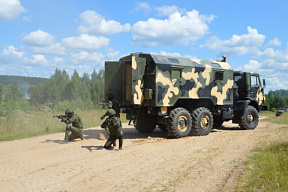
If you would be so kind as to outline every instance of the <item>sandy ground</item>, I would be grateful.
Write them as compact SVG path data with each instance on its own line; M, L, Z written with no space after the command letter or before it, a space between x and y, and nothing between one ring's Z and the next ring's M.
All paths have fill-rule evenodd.
M152 134L140 134L131 126L123 124L125 137L123 150L119 152L117 147L111 150L106 150L102 147L105 142L102 137L106 131L98 127L84 130L84 140L76 140L67 144L63 144L64 133L60 133L20 140L0 143L0 192L27 191L39 192L44 191L65 191L69 192L90 191L98 192L125 191L142 191L146 192L163 191L189 192L194 191L200 192L225 191L233 191L235 181L244 165L244 161L252 154L252 149L257 146L269 142L287 140L287 130L273 124L261 122L255 130L240 130L238 126L229 122L225 122L222 128L213 130L209 135L200 137L189 137L177 139L167 139L166 134L157 128Z

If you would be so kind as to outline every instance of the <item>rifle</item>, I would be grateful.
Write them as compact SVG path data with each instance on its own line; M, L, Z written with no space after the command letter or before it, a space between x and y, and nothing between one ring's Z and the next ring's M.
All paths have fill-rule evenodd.
M114 124L115 120L114 118L108 118L110 117L106 118L106 120L102 123L101 128L106 128L108 125L113 124Z
M98 103L98 105L102 105L102 109L105 109L106 106L108 106L108 103L104 103L100 102L102 103Z
M54 115L51 117L57 117L58 119L62 119L63 121L63 119L68 117L68 115Z

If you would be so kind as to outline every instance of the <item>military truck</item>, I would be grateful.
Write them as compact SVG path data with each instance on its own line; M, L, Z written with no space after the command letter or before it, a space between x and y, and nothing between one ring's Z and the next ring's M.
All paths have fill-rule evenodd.
M169 137L176 138L192 135L200 136L209 134L212 129L221 127L224 121L232 120L233 123L237 123L243 129L255 129L258 124L259 118L259 112L264 101L264 94L265 80L263 80L263 87L260 80L259 74L250 72L233 71L231 67L226 61L226 57L217 61L212 61L151 54L139 53L133 53L124 57L117 61L105 61L105 94L113 93L118 101L122 112L126 114L126 118L134 123L137 130L142 133L152 132L158 126L161 130L166 131Z

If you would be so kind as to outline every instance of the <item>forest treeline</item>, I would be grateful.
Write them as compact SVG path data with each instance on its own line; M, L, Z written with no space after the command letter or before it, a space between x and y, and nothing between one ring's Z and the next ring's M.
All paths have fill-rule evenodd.
M12 85L15 81L19 84L20 88L21 91L24 92L25 96L29 95L28 94L28 90L31 85L35 85L39 83L41 83L47 80L47 78L34 77L16 76L0 75L0 84L5 87L8 86Z
M288 90L281 89L279 90L273 91L269 91L268 94L265 94L265 99L266 97L265 104L270 110L276 111L277 108L288 108Z
M13 110L22 110L26 111L29 110L46 109L58 111L64 111L68 106L75 109L77 108L85 110L99 108L98 103L103 101L105 99L104 92L104 70L102 69L98 71L94 70L90 77L88 73L84 73L81 78L75 69L71 78L65 70L56 69L54 74L49 79L43 80L42 79L37 83L31 83L28 92L29 99L25 98L25 94L21 91L19 82L15 80L12 85L5 86L0 84L0 116L5 116Z
M91 75L84 73L81 78L75 69L71 78L65 70L56 69L54 74L49 79L39 78L26 78L22 79L19 77L13 79L13 83L11 83L11 79L7 80L9 76L0 76L0 116L5 116L14 110L20 110L24 111L33 110L45 109L59 111L65 110L68 106L74 109L78 108L84 110L97 109L101 107L97 104L105 100L104 89L104 70L102 69L98 71L94 70ZM265 104L269 109L274 111L278 108L288 108L288 90L277 90L275 91L270 91L265 95L266 99ZM22 91L23 81L25 85L29 87L26 94ZM29 81L29 86L25 84ZM29 99L26 98L28 94ZM2 82L7 82L6 84Z

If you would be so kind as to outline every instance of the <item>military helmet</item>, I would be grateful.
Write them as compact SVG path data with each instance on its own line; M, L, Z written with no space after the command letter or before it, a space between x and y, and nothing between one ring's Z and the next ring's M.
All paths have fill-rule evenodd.
M107 94L107 97L109 101L113 99L114 98L114 94L110 92Z
M67 108L65 112L65 114L69 114L74 113L74 110Z
M108 109L105 115L106 116L111 116L116 115L116 113L114 109Z

